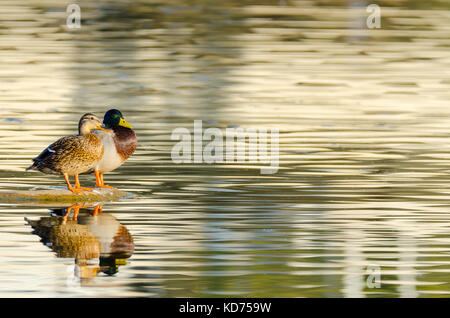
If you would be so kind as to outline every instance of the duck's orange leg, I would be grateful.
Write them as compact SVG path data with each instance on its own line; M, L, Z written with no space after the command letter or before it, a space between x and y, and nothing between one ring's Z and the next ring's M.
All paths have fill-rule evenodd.
M97 170L95 170L96 181L96 185L95 186L100 188L117 189L115 188L104 184L104 178L103 180L104 175L105 174L101 173Z
M72 187L72 185L71 185L69 180L69 176L66 172L64 175L65 181L66 181L68 190L74 193L75 194L81 194L79 193L83 192L83 190Z
M96 187L100 187L101 185L101 183L100 174L98 170L95 170L96 183L95 185Z
M79 204L75 204L67 208L67 212L66 213L63 217L63 221L66 222L67 220L67 218L71 211L74 210L74 214L73 219L75 222L77 219L77 217L79 213L79 211L81 207Z
M111 186L105 185L104 180L104 175L105 174L101 173L100 174L101 183L104 188L115 189L117 188Z
M94 190L91 188L81 187L80 184L79 180L79 176L77 175L73 176L75 177L75 188L81 190L90 191Z
M94 210L93 216L96 216L100 213L102 213L102 205L97 205Z

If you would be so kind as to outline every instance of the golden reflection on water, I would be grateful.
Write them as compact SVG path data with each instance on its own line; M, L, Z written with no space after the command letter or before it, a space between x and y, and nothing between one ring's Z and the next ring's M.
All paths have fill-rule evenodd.
M78 271L76 274L81 286L86 285L90 278L96 277L100 272L112 275L117 273L119 266L126 264L126 259L130 257L134 251L134 244L133 239L126 227L120 224L116 218L110 214L101 212L102 206L96 206L93 212L88 210L81 203L64 209L52 209L53 216L43 217L37 220L27 220L30 225L33 229L33 233L39 236L43 244L51 248L58 258L74 258ZM71 213L73 209L73 216Z
M83 215L90 221L96 217L80 213L77 221L49 215L48 207L0 205L0 279L0 295L80 296L195 296L364 297L413 297L448 296L450 291L448 195L450 191L448 138L450 123L448 3L443 1L382 1L382 29L370 30L364 27L368 1L219 1L165 2L79 1L84 21L80 30L68 30L65 26L66 11L57 0L20 2L0 0L0 132L0 191L61 186L61 178L23 172L37 152L61 136L75 133L80 115L90 111L102 116L111 106L120 109L138 133L139 147L135 155L122 167L106 177L111 184L136 195L132 198L105 204L105 212L129 230L136 250L114 276L101 275L102 266L88 264L86 256L98 256L97 235L87 230L90 225L80 223ZM275 175L261 175L257 166L247 164L201 165L193 164L175 165L170 158L172 130L178 127L192 128L194 120L203 120L205 127L279 128L280 132L280 169ZM55 225L62 240L50 249L42 244L23 218ZM76 262L94 276L84 288L68 288L67 276ZM367 288L367 267L374 264L381 267L381 289ZM78 230L87 235L85 251L61 233L76 234ZM82 176L83 186L95 183L91 176Z

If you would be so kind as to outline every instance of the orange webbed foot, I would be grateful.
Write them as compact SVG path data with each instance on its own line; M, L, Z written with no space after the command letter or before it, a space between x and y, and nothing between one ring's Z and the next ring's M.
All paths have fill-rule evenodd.
M98 188L116 189L118 189L117 188L110 186L104 184L104 174L99 172L98 170L95 171L96 181L96 185L94 185Z
M72 192L72 193L77 195L83 193L84 191L84 190L80 188L75 188L71 187L67 189Z
M93 191L93 188L81 187L77 187L76 189L78 190L87 191Z
M118 189L116 188L111 186L105 185L96 184L95 186L98 188L114 189Z

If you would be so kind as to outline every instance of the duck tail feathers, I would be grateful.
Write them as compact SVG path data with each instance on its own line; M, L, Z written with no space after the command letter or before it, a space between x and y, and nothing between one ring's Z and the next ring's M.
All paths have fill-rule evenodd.
M37 170L37 167L36 162L32 164L32 165L25 169L25 171Z

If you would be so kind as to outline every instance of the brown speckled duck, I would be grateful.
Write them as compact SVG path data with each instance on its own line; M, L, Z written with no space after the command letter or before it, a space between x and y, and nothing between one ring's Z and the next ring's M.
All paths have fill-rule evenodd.
M84 188L80 186L78 175L87 171L95 167L98 161L102 158L104 151L104 147L100 138L90 132L94 129L102 129L100 119L91 113L87 113L81 117L78 128L79 134L77 135L64 137L49 146L37 157L33 159L34 163L26 170L36 170L48 174L52 174L63 175L67 184L68 189L76 194L80 193L86 190L89 191L93 189L89 188ZM74 176L75 180L75 188L70 183L69 176Z

